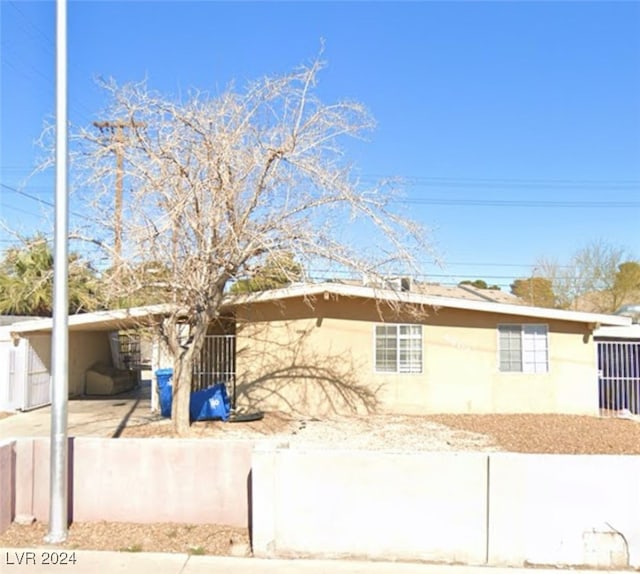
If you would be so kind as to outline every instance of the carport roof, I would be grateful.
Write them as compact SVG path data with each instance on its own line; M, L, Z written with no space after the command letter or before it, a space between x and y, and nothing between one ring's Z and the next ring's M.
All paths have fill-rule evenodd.
M125 329L138 326L146 319L150 319L170 313L174 307L169 304L160 304L134 308L94 312L68 316L69 331L107 331ZM34 332L48 332L52 330L53 318L39 318L12 324L2 328L13 334L20 334Z

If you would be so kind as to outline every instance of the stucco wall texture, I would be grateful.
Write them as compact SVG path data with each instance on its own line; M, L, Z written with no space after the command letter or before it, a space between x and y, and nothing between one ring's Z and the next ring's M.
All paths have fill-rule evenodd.
M205 523L247 527L249 519L248 496L251 451L254 444L250 441L211 441L191 440L74 438L69 440L69 515L71 520L80 522L95 521L150 523L156 522ZM49 440L44 438L18 439L13 449L15 453L14 487L15 513L34 516L37 520L48 521L49 503ZM5 451L0 449L1 481L7 481ZM1 510L5 505L4 493L12 490L8 487L3 492Z
M529 319L517 316L442 308L426 310L423 314L394 314L393 310L381 308L372 300L343 299L315 301L312 306L302 301L289 301L285 307L277 303L262 303L238 309L236 372L238 376L238 404L268 410L288 410L317 414L377 411L401 414L459 413L552 413L597 415L598 409L596 358L595 346L587 325L565 321ZM544 323L548 328L549 370L545 373L532 374L500 372L498 366L498 324ZM381 322L422 324L422 372L395 374L374 372L374 329Z

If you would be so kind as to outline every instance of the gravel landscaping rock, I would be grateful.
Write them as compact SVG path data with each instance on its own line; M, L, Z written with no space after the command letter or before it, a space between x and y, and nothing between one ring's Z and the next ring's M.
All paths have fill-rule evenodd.
M503 450L513 452L571 454L640 454L640 424L635 417L605 417L565 415L537 415L529 414L497 415L445 415L429 416L428 419L455 429L476 433L489 437Z
M421 416L399 415L382 415L330 417L325 419L292 417L278 413L266 413L264 420L247 423L226 423L215 421L199 422L192 425L189 436L196 438L225 438L258 440L271 439L307 448L358 449L417 451L458 451L462 450L573 454L640 454L640 423L636 417L519 414L455 415L450 414ZM121 436L127 437L173 436L170 421L163 420L125 428Z
M424 417L396 415L337 416L324 419L291 417L278 413L266 413L262 420L248 423L227 423L212 421L194 423L191 427L189 436L195 438L270 440L308 449L360 449L394 451L465 450L485 450L494 451L499 449L491 437L467 430L456 430ZM170 421L159 421L135 427L127 427L122 433L121 437L149 437L156 436L173 437Z
M87 523L73 523L70 527L67 541L63 544L53 545L45 544L43 539L47 533L47 524L37 522L29 526L13 524L0 537L0 547L13 547L54 548L93 550L105 550L129 552L166 552L217 555L231 555L239 548L248 548L249 538L247 529L243 529L216 525L151 524L109 523L105 522Z

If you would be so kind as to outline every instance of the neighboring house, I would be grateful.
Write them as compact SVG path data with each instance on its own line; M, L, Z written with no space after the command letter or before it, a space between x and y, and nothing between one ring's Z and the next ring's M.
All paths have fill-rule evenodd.
M502 291L499 289L480 289L471 285L465 284L459 284L454 286L418 281L414 281L409 278L395 277L386 282L387 287L398 291L402 291L434 296L481 301L485 301L517 305L527 305L524 300L511 293ZM358 287L361 286L376 287L372 283L367 281L366 278L362 281L346 280L335 281L339 284L354 286Z
M597 363L593 331L600 326L626 326L632 322L626 317L584 313L494 302L471 292L464 298L405 290L398 291L337 283L295 285L261 293L228 296L219 322L211 326L200 364L195 367L195 383L199 388L220 380L235 384L238 408L287 411L308 415L373 411L395 413L556 413L597 414L599 410ZM143 318L150 323L160 317L169 307L156 306L125 311L93 313L70 318L70 355L75 361L69 391L83 393L83 369L109 352L108 332L131 327ZM48 324L21 324L9 328L14 342L50 332L50 319ZM154 351L154 368L170 366L165 353ZM0 409L4 385L0 371Z
M613 309L616 313L622 308L640 304L640 292L634 292L628 293L623 297L617 296L613 291L603 290L586 293L577 297L572 303L570 307L573 310L588 312L598 312L603 309Z

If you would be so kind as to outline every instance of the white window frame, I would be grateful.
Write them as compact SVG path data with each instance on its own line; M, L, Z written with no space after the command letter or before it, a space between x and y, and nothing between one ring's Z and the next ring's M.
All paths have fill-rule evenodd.
M499 373L504 374L547 375L550 371L550 355L549 332L548 324L536 323L500 323L497 327L497 368ZM512 328L516 327L520 327L520 362L521 366L520 370L502 370L501 328L508 327ZM526 339L525 338L527 329L531 330L540 329L544 329L544 336L545 344L544 349L526 349L525 346ZM536 353L545 352L544 369L540 369L541 361L537 359ZM533 353L534 356L533 361L526 361L525 356L526 353ZM530 333L535 337L536 333Z
M421 324L402 323L379 323L373 325L373 370L375 374L392 375L411 375L422 374L424 366L424 350L423 327ZM395 337L396 345L396 363L395 370L382 370L378 368L377 353L377 347L378 335L377 331L378 327L392 327L396 328L396 333ZM419 340L420 362L419 368L412 367L410 362L404 365L401 364L400 340ZM418 328L419 330L417 334L401 334L399 330L403 327Z

